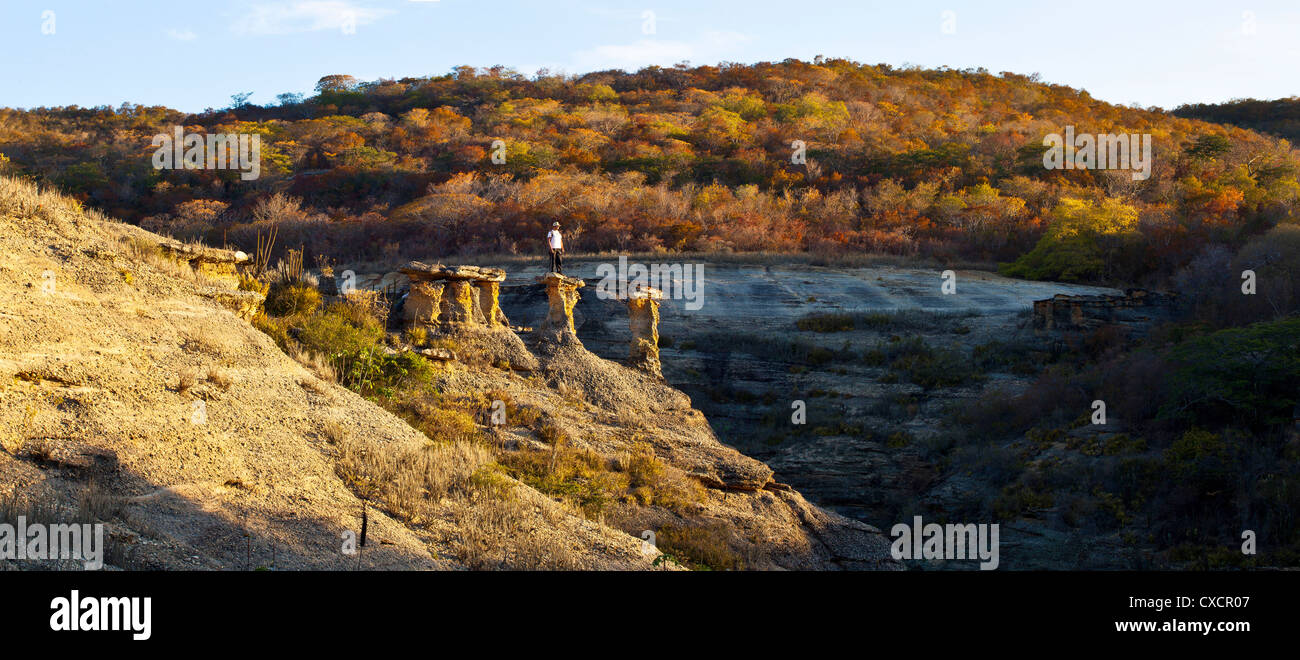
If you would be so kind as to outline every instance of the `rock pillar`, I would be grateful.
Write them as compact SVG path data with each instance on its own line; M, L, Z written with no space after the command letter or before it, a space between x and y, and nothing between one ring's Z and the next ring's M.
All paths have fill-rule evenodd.
M543 329L560 333L566 332L576 337L576 331L574 326L573 309L580 297L578 289L586 285L583 280L554 273L549 273L537 279L546 286L549 306L548 314L543 324Z
M639 287L630 293L627 302L629 313L629 323L632 335L630 347L629 364L658 376L662 376L658 343L659 337L657 328L659 320L659 306L663 293L657 289L646 287Z
M410 262L399 271L411 279L411 285L403 310L403 316L408 325L420 324L433 326L480 327L503 327L507 322L498 305L499 283L505 279L505 272L499 269L470 266L447 266Z

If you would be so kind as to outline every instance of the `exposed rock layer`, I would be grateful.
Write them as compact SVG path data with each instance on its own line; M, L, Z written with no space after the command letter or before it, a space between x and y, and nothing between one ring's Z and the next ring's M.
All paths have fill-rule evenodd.
M1177 301L1174 295L1137 289L1127 289L1123 295L1069 295L1059 294L1049 299L1034 301L1033 306L1033 326L1035 330L1076 332L1093 330L1104 325L1116 324L1126 326L1140 331L1154 322L1172 317Z

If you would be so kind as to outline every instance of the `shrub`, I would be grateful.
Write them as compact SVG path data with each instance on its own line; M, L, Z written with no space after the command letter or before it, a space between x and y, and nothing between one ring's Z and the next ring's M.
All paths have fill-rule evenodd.
M800 330L825 333L848 331L854 330L855 326L853 318L846 314L812 314L796 320L796 327Z
M1002 265L999 269L1004 275L1039 280L1047 279L1065 281L1094 280L1108 276L1109 265L1119 261L1118 252L1127 248L1141 237L1137 232L1138 210L1118 200L1108 198L1097 204L1086 200L1063 198L1052 212L1052 225L1032 250L1011 263Z
M659 529L656 535L656 544L660 551L694 570L742 570L744 566L743 558L730 547L728 530L722 524L685 526L667 525Z
M575 449L559 443L546 450L534 450L527 448L503 455L499 460L508 473L543 493L561 498L590 518L598 517L611 504L623 498L629 484L628 476L610 470L606 460L594 452Z
M678 513L684 513L704 499L703 487L695 480L660 460L649 443L639 442L619 463L618 467L627 474L634 495L638 502L644 505L658 505Z
M424 346L428 339L428 332L424 327L416 326L408 328L405 332L405 338L408 343L418 348Z
M376 328L358 328L337 315L324 314L311 317L300 328L299 339L309 349L328 356L352 356L376 345L383 334Z
M265 295L269 293L270 286L264 283L255 277L241 272L238 277L238 290L251 291Z
M269 288L265 304L265 308L268 314L282 317L313 314L321 305L321 295L315 288L306 284L296 283L277 283Z
M388 309L387 302L378 291L366 290L357 290L346 295L329 306L329 313L342 317L358 327L376 325L382 328L387 323Z

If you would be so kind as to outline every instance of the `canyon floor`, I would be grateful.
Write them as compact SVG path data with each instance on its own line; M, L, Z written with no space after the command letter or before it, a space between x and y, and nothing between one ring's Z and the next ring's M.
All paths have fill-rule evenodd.
M919 514L935 520L975 499L973 483L961 474L948 474L935 458L935 446L943 443L942 420L948 407L999 387L1012 392L1030 385L1031 369L1016 369L1016 356L1048 340L1030 329L1032 302L1058 295L1117 293L1110 289L1057 283L1014 280L987 272L956 271L955 294L942 293L942 271L888 267L855 268L705 263L702 295L693 301L667 297L662 304L660 325L663 372L669 383L692 396L693 404L707 415L720 440L771 466L778 480L787 483L823 507L886 530ZM607 359L626 359L631 335L623 315L616 313L623 303L597 294L597 261L572 264L565 272L585 278L588 285L574 313L579 336L589 349ZM1054 538L1052 532L1027 521L1004 521L1003 545L1026 550L1009 565L1027 568L1059 568L1079 565L1050 559L1062 544L1080 544L1080 539ZM898 377L886 362L871 359L909 346L949 357L956 373L981 363L976 376L920 385ZM501 305L514 324L536 325L538 288L531 283L541 268L513 268L502 290ZM828 329L811 323L818 319L857 318L856 327Z

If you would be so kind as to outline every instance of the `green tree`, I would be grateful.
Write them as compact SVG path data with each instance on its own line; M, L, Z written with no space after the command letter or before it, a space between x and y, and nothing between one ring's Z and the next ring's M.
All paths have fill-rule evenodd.
M1115 199L1108 198L1098 204L1085 200L1063 198L1052 213L1049 228L1033 249L1012 263L1002 265L999 270L1005 275L1039 280L1050 279L1066 281L1096 280L1107 275L1108 265L1121 250L1139 239L1137 228L1138 213L1136 209Z

